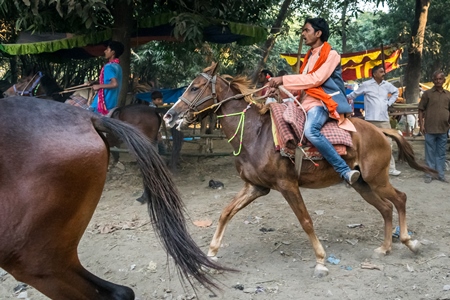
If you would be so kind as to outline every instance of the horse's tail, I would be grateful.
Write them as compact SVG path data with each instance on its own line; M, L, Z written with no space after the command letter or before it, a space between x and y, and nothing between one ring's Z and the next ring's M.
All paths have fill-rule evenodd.
M380 128L386 136L388 136L393 139L394 139L397 144L398 148L398 160L402 160L407 162L409 166L417 170L422 171L436 178L437 178L438 174L436 170L429 167L425 165L420 164L416 161L414 152L410 144L403 136L399 134L397 130L393 129L384 129Z
M210 260L199 248L188 233L185 219L183 214L184 206L180 196L169 173L166 169L165 164L148 139L131 126L118 120L104 117L94 117L93 123L96 130L113 134L120 138L127 146L130 152L136 159L141 172L143 176L145 197L148 199L148 208L153 227L160 239L167 253L173 258L178 269L181 273L188 281L192 286L191 276L210 289L219 287L213 279L207 272L200 271L203 267L213 269L220 271L233 271L232 269L226 268L219 265Z

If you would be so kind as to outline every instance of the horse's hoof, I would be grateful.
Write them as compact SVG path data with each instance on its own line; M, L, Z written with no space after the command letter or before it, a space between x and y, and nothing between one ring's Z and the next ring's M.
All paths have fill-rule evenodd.
M324 265L320 264L316 264L314 271L314 273L313 277L320 278L327 276L329 273L329 271Z
M414 253L417 254L419 252L421 244L418 240L411 240L406 243L405 243L408 248Z
M216 256L208 256L208 258L212 261L217 262L218 261L218 257Z
M373 258L381 258L387 255L390 251L391 250L386 250L386 249L382 247L378 247L380 248L375 249L373 254L372 257Z
M144 196L142 196L138 198L135 200L142 204L145 204L147 202Z

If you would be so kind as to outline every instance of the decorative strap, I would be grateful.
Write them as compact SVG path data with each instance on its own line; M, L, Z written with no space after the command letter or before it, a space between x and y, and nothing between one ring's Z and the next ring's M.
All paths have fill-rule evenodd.
M248 109L251 108L251 103L241 112L235 113L222 115L218 115L217 118L221 118L233 116L240 116L240 119L235 132L232 137L228 140L229 144L237 135L240 130L239 144L239 147L238 152L234 151L233 152L233 156L237 156L241 153L244 130L245 120L245 114Z

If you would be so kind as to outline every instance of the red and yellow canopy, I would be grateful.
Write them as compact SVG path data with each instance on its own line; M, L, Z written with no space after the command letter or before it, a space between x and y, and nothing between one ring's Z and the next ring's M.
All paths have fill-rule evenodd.
M357 52L341 54L342 76L345 81L372 77L371 76L371 71L373 67L382 63L382 52L381 48L373 49ZM387 46L383 48L385 64L385 69L386 73L391 71L399 67L398 61L404 49L393 46ZM288 64L292 66L294 70L297 60L297 54L288 54L287 53L279 55L286 60ZM301 59L303 61L304 54Z

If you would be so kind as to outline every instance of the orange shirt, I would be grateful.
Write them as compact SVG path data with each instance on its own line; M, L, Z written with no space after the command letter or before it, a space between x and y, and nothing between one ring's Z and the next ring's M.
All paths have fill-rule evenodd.
M307 74L308 70L312 69L318 59L320 50L322 49L322 45L320 47L313 49L308 61L308 64L305 68L303 74L287 75L283 76L283 86L291 92L321 86L332 74L340 62L340 56L335 50L331 50L325 63L314 73ZM323 105L321 100L302 93L300 101L306 111L315 106Z

